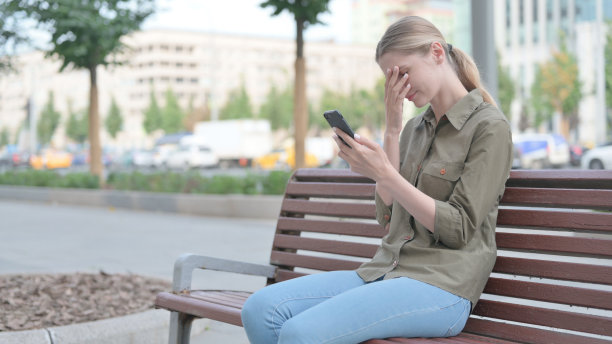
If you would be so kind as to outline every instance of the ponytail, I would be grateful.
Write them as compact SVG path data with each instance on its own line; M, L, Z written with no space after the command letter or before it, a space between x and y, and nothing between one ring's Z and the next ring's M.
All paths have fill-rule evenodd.
M478 88L483 98L483 100L497 107L497 104L488 91L482 85L479 71L475 63L471 57L461 50L452 45L452 49L446 49L452 61L452 64L459 79L465 88L469 91L471 91Z

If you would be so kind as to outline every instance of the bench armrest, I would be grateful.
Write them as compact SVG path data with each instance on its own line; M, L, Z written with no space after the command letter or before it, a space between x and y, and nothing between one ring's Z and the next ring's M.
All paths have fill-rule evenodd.
M192 275L194 268L203 269L261 276L269 278L273 278L276 272L276 266L256 264L231 260L191 254L187 253L180 256L176 261L174 265L173 284L173 291L178 292L190 289L192 280Z

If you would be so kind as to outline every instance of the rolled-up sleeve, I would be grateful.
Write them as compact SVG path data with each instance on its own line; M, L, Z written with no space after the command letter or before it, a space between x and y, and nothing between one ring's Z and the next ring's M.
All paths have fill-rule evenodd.
M450 197L447 202L436 200L434 232L434 239L441 242L447 247L457 249L463 247L471 238L474 232L478 230L494 205L498 204L508 177L511 164L512 152L512 144L510 128L507 122L503 120L496 120L480 127L475 134L466 159L464 169Z
M391 218L392 212L392 204L390 205L386 205L382 199L378 194L376 191L375 196L376 214L376 218L379 224L380 224L384 227L388 224Z

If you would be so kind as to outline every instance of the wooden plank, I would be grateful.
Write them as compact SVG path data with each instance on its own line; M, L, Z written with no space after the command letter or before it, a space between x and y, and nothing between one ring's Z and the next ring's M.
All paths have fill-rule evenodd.
M302 182L292 181L287 186L285 195L294 197L298 196L303 197L337 198L360 199L365 199L374 200L375 184L349 183L311 182Z
M376 252L378 245L333 240L329 240L301 237L301 236L277 234L273 243L273 247L278 248L282 248L299 249L320 252L330 253L349 256L367 258L372 258Z
M533 187L556 188L602 189L612 189L612 171L608 170L510 170L510 177L506 183L506 187Z
M547 207L602 209L612 209L612 190L582 189L552 189L536 188L510 187L505 189L501 203L505 205L523 205Z
M231 324L239 326L242 326L241 317L241 309L202 301L184 295L180 295L169 293L161 293L157 295L155 303L156 307L167 309L167 310L179 312L202 318L206 318Z
M308 215L319 215L328 216L347 217L369 219L375 219L376 214L375 205L373 204L334 202L325 202L294 199L284 199L281 206L281 213L294 213Z
M376 238L381 238L388 233L383 227L377 223L370 223L343 221L323 220L317 220L298 218L283 217L281 216L277 223L277 232L289 230L334 234L357 236Z
M557 285L506 279L490 277L484 289L484 293L533 300L564 304L568 305L597 308L612 310L612 292L608 291Z
M570 330L601 335L608 335L612 334L612 318L608 317L580 313L515 304L504 302L481 299L476 305L472 314L486 317L530 324Z
M250 295L250 293L246 293L239 294L221 291L197 290L191 290L187 296L207 302L228 306L232 307L241 308L246 300Z
M359 267L362 263L354 261L331 258L318 257L296 254L288 252L272 251L271 256L271 264L282 266L297 267L312 269L323 271L348 270L353 270Z
M276 282L284 281L287 280L303 276L308 274L301 272L297 272L285 269L279 269L281 268L277 269L276 278Z
M565 211L532 210L518 209L499 209L497 221L497 225L505 227L534 228L569 229L579 231L583 230L594 231L612 232L612 213L588 213Z
M514 275L520 275L563 280L592 283L612 285L612 266L599 265L554 261L498 256L493 270L494 272L503 273Z
M294 179L300 181L321 181L338 182L361 183L366 183L371 184L375 181L347 169L332 169L310 168L304 168L296 171L293 176Z
M475 334L479 337L483 335L493 337L525 343L542 344L560 343L567 344L610 344L610 342L605 340L573 334L554 331L506 323L484 319L480 319L471 317L468 321L461 335Z
M498 249L510 249L525 250L533 252L543 252L568 253L612 257L612 236L610 239L592 238L574 237L549 235L514 233L508 233L496 232L496 241Z

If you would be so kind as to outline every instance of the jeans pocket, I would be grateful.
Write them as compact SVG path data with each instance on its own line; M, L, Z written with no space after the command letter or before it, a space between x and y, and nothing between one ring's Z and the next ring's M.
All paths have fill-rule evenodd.
M466 299L461 299L459 307L457 307L460 314L452 325L451 325L446 333L445 337L449 337L458 335L463 329L469 317L471 306L471 302Z

